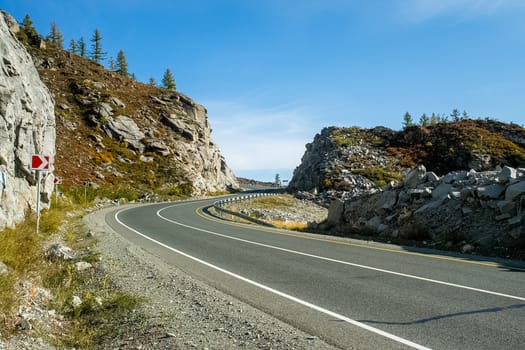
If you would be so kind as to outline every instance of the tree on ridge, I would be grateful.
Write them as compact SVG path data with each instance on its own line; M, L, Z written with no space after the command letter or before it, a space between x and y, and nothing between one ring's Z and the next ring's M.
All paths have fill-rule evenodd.
M100 63L103 59L104 61L105 57L106 53L102 51L102 47L101 42L102 38L98 29L99 28L97 28L94 33L91 40L92 44L92 48L91 57L95 62Z
M163 86L167 89L175 91L176 90L176 86L175 81L170 69L168 67L165 72L162 81Z

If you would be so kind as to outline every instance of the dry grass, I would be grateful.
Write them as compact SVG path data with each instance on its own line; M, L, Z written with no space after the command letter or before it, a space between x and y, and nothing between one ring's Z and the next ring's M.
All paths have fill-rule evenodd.
M308 224L303 222L282 221L276 220L271 220L273 221L269 221L269 223L278 228L280 228L288 230L293 230L300 231L305 230L308 228Z
M88 236L80 220L83 208L77 205L66 204L70 200L61 202L58 206L42 212L40 223L40 234L36 235L36 221L32 215L12 229L6 229L0 232L0 260L8 266L8 274L0 277L0 333L6 339L20 331L16 326L18 307L23 302L22 295L25 291L21 289L22 282L29 281L35 286L41 286L49 290L53 296L52 304L45 306L56 310L65 317L64 328L42 334L38 334L38 327L33 328L39 337L46 338L60 348L94 349L100 346L101 342L118 336L120 331L119 324L133 321L139 325L141 314L132 312L142 300L134 296L121 293L112 285L108 276L102 271L96 268L81 272L76 270L73 263L77 261L48 261L42 248L45 242L50 240L51 236L59 233L65 244L79 252L80 260L97 264L99 255L91 249L96 242L94 238ZM80 296L83 302L81 307L74 308L71 302L74 295Z

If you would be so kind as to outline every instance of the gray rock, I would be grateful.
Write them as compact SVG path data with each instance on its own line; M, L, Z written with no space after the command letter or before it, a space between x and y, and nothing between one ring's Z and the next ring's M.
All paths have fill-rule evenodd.
M497 202L497 206L501 214L507 214L511 215L515 214L516 210L516 203L512 201L511 201L503 200L505 201L501 201Z
M432 198L437 200L442 199L447 197L454 187L450 184L444 183L442 183L436 187L432 192Z
M420 165L410 170L405 179L404 182L405 187L412 189L416 188L417 186L426 182L427 177L426 172L426 168L422 165Z
M104 129L108 135L121 141L127 142L132 148L140 152L144 152L146 146L141 142L145 136L141 129L137 125L134 120L127 116L118 116L114 118L110 118L104 126Z
M500 182L501 182L505 183L517 178L517 173L516 169L513 168L508 166L504 166L501 170L498 177Z
M111 104L112 104L121 108L125 108L126 106L121 100L116 97L111 97L109 100Z
M89 263L84 261L80 261L80 262L75 263L75 267L77 271L83 271L92 268L92 265Z
M344 202L342 200L336 199L331 202L328 213L327 222L330 224L334 224L338 223L341 219L343 215L345 208Z
M521 181L511 185L507 187L505 194L505 200L510 201L511 201L525 194L525 181Z
M397 201L397 193L393 191L384 191L381 195L381 196L378 203L378 207L383 209L390 210L394 207Z
M505 186L500 184L490 184L492 185L482 186L478 187L476 191L479 198L481 198L498 199L505 191Z
M523 220L523 216L519 215L520 216L516 216L509 219L508 222L509 226L517 226L521 224Z
M36 210L36 183L35 172L30 170L31 154L44 154L54 158L55 152L55 125L54 102L48 89L42 82L31 57L24 47L18 42L10 31L16 21L6 13L0 12L0 19L0 141L0 170L6 174L7 184L1 200L0 213L0 230L6 227L11 227L24 219L27 209ZM53 188L53 176L48 176L43 181L42 192L45 196L49 197ZM49 207L47 203L42 203L43 208ZM55 170L51 164L50 171Z
M56 244L51 244L46 250L46 255L48 259L53 261L56 260L71 260L73 259L75 255L72 249L60 243L54 243Z
M108 118L112 116L113 114L113 109L110 104L105 102L101 102L95 106L94 111L100 118Z
M415 211L415 213L420 213L424 212L428 210L433 210L439 208L442 204L442 200L437 200L439 201L432 201L422 206Z
M434 183L439 181L440 179L440 177L436 174L433 172L427 172L427 181L432 182Z

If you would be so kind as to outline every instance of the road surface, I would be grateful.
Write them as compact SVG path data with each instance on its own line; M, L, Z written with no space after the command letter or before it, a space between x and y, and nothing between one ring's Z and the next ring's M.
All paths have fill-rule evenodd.
M215 200L205 200L137 206L113 211L106 216L107 223L128 239L199 279L340 348L389 349L525 349L525 263L470 257L331 237L298 233L229 222L206 216L205 211Z

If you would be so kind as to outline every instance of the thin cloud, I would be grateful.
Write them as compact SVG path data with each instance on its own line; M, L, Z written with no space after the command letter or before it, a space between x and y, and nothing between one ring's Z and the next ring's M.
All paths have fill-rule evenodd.
M469 18L481 17L504 11L520 8L525 8L525 3L521 0L445 0L435 1L413 0L407 0L399 3L406 18L416 21L424 21L436 17L447 15L452 15Z
M212 137L219 146L229 166L235 171L259 169L274 169L278 168L293 169L298 165L305 149L305 144L310 141L313 136L318 130L301 109L291 106L284 106L268 109L257 109L247 108L240 104L233 102L211 101L205 103L208 109L209 116L213 131Z

